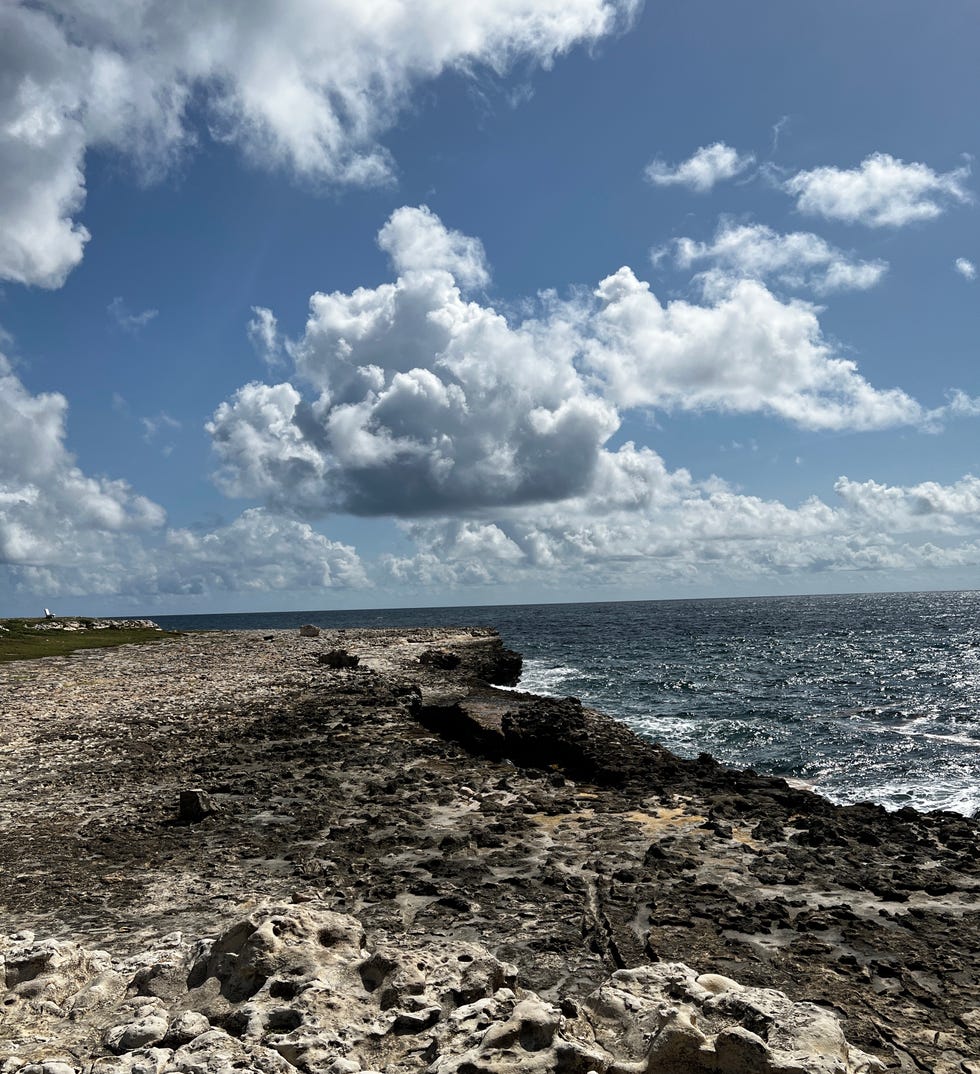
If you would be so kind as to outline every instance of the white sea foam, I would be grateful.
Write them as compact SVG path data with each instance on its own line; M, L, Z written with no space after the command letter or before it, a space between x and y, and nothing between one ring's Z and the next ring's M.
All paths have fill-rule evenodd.
M896 728L896 733L903 734L932 741L945 742L961 745L972 746L980 746L980 740L965 733L954 733L944 734L921 731L914 728Z
M511 689L549 696L565 696L568 691L561 689L563 683L581 675L580 669L571 666L555 665L543 660L525 658L521 677L517 686Z
M659 717L633 718L625 721L634 731L648 739L659 742L682 756L695 756L704 749L703 740L703 726L701 722L692 718L672 715Z
M833 801L843 804L864 800L876 801L889 810L896 810L908 805L922 812L945 810L962 814L969 817L980 814L980 788L968 781L959 782L952 780L870 781L863 785L859 793L824 783L817 777L811 788Z

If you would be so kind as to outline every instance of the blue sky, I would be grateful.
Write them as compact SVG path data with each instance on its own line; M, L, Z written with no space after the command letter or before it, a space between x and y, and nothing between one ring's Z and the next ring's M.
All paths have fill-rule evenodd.
M237 610L976 587L980 560L979 240L976 180L979 10L974 0L792 3L739 0L476 0L456 11L430 0L370 6L345 0L290 0L267 7L136 0L64 0L3 5L0 24L0 609L12 613Z

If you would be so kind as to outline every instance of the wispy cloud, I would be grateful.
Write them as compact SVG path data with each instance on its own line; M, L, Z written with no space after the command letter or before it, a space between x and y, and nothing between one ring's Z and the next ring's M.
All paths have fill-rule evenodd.
M181 422L164 412L152 417L141 417L140 422L144 428L143 438L146 443L151 444L160 436L179 431L182 427ZM165 456L169 456L173 452L175 445L172 441L167 441L160 449Z
M973 262L965 258L962 257L955 259L954 266L955 271L961 275L965 280L972 281L977 277L977 267Z
M791 120L790 115L784 115L772 125L771 132L772 132L770 152L774 154L777 151L783 131L789 127Z
M248 338L257 355L269 366L278 365L283 359L283 342L279 333L277 319L269 308L252 306L253 318L247 323L246 330Z
M124 331L133 334L137 333L158 316L159 312L156 308L150 308L137 313L132 312L128 307L122 297L116 296L107 307L107 311L116 325Z

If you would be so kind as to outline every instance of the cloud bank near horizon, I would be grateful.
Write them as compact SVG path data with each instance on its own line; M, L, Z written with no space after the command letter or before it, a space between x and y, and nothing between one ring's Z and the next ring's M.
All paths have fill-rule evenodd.
M368 579L354 548L327 539L302 522L278 517L258 508L248 509L230 523L205 531L168 528L164 508L134 491L127 482L84 474L66 447L68 403L61 393L29 393L6 357L0 353L0 571L14 592L43 592L49 596L119 594L183 596L211 592L252 592L369 585Z
M973 563L979 546L971 504L977 481L970 474L954 485L886 486L840 478L828 503L815 496L796 507L751 496L715 478L697 483L686 470L670 471L656 451L630 443L609 447L627 411L760 413L809 429L856 432L904 426L933 430L943 420L977 415L977 401L955 392L944 407L928 410L899 388L876 389L823 335L816 306L797 299L780 299L763 281L767 274L820 287L834 274L858 287L864 272L878 274L807 233L781 237L766 229L749 229L701 302L663 302L627 267L606 278L589 294L541 297L533 313L512 321L469 291L490 279L485 252L477 240L450 230L427 208L402 207L383 226L378 240L390 258L396 278L375 288L313 295L303 335L283 338L271 310L260 311L269 346L293 362L293 377L277 384L249 383L218 408L209 426L220 467L216 480L230 496L264 499L270 509L313 518L337 512L395 515L418 551L382 557L376 568L392 582L409 587L487 585L573 576L602 585L628 577L686 581L718 571L730 578L812 571L909 569ZM740 276L752 260L766 271Z

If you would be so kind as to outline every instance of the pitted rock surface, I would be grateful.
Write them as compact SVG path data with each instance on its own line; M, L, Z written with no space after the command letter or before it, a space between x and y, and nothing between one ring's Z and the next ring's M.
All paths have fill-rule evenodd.
M618 1073L654 1071L701 1074L865 1074L881 1065L848 1044L836 1017L809 1004L795 1004L775 990L747 989L724 977L699 975L683 964L660 964L616 973L579 1006L560 1008L518 985L517 971L478 946L440 941L371 949L358 919L310 905L260 907L213 940L185 941L140 957L120 960L70 944L35 943L27 937L6 944L2 993L6 1046L12 1054L0 1065L1 1074L51 1074L52 1065L74 1072L181 1074L234 1071L427 1071L431 1074L494 1074L507 1071Z
M516 1042L547 1036L556 1009L563 1020L553 1039L605 1048L589 997L618 977L683 962L697 981L726 977L749 989L775 989L838 1019L851 1046L882 1060L890 1071L980 1074L980 845L977 822L952 814L886 813L875 806L838 807L774 778L724 769L707 756L685 761L572 700L548 700L487 685L514 682L520 662L491 631L465 629L241 633L188 636L164 646L128 647L0 666L0 931L31 930L90 982L72 1007L97 1018L136 959L148 980L124 994L130 1006L103 1024L117 1049L141 1039L142 1069L162 1070L167 1051L193 1070L296 1068L267 1041L305 1032L286 1012L249 1035L255 995L295 1012L297 999L279 968L267 975L265 955L209 948L199 984L183 979L186 937L228 937L233 923L272 902L357 919L370 969L350 987L378 980L364 1010L382 1008L383 1040L416 1041L443 1029L451 1011L488 999L452 1000L387 981L407 951L476 952L518 971L511 1008L494 1010L492 1024L510 1024L520 1002ZM88 1056L65 1051L91 1017L61 1018L67 995L54 965L19 980L60 1028L46 1044L43 1074L65 1074ZM675 981L677 1021L695 1003L699 1032L755 1063L760 1053L757 1039L712 1028L702 1004ZM457 1045L403 1062L451 1064L480 1044L459 1031ZM17 1002L0 1008L0 1058L9 1042ZM356 667L331 668L318 657L339 649L359 658ZM507 1070L509 1045L472 1061ZM314 947L293 968L325 973ZM763 1019L741 1027L773 1050ZM610 1071L646 1061L620 1048ZM181 793L190 791L208 808L180 811ZM455 660L419 661L431 650L460 657ZM520 1062L533 1065L535 1052L521 1046ZM262 1068L247 1050L267 1049ZM593 1028L575 1037L579 1017ZM100 1064L122 1061L98 1051Z

